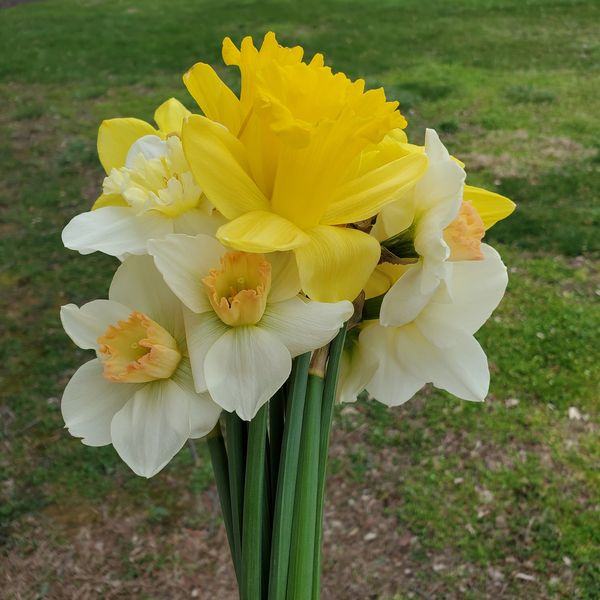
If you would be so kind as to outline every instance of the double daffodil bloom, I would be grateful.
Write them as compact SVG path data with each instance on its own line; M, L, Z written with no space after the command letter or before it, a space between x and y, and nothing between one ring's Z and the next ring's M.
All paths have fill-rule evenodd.
M201 392L207 390L215 402L228 411L235 411L242 419L251 420L263 404L270 399L290 375L292 358L320 347L332 340L342 325L354 313L350 301L323 303L307 300L299 296L300 287L295 261L290 253L262 254L228 250L216 240L205 235L191 236L172 234L161 240L150 241L149 250L166 282L187 308L184 317L189 352L196 389Z
M206 198L191 172L184 155L180 136L183 122L191 113L176 99L172 98L158 107L155 113L158 129L141 120L133 118L120 118L103 121L98 134L98 155L107 175L103 184L103 194L98 198L91 211L75 216L65 228L62 235L65 246L85 254L98 251L121 257L127 254L145 254L148 239L163 237L172 232L199 233L214 233L218 227L225 222Z
M188 438L199 438L210 432L218 420L221 410L206 393L198 394L194 388L186 344L181 304L168 288L149 256L128 258L118 269L111 284L108 300L95 300L79 308L72 304L61 307L61 319L66 332L80 348L96 350L97 357L81 366L68 383L63 395L61 407L66 426L72 435L81 438L85 445L98 446L112 444L121 457L135 473L149 478L161 470L181 448Z
M486 355L473 335L487 320L502 298L508 281L506 269L496 251L488 245L481 244L481 260L468 260L449 263L447 277L443 285L438 286L427 302L410 321L395 319L393 310L378 321L366 321L360 327L360 333L349 336L345 354L339 389L339 399L344 402L353 401L364 388L377 400L389 406L397 406L407 401L428 382L466 400L483 401L488 391L490 377ZM393 306L405 301L393 285L384 298L387 304ZM400 268L408 274L417 266L405 266Z
M238 66L241 72L241 94L239 100L207 64L197 63L184 77L184 82L206 116L191 116L183 126L183 147L194 176L211 201L230 222L218 229L217 236L224 245L246 252L294 251L302 288L311 299L330 302L357 297L380 257L380 248L376 239L356 229L343 226L370 218L415 183L426 169L427 157L405 145L388 143L391 137L407 138L401 130L407 124L394 102L387 102L382 89L364 91L364 80L351 81L342 73L333 74L318 53L308 64L302 61L303 49L280 47L273 33L268 33L260 49L255 48L251 38L244 38L240 50L227 38L222 46L225 64Z

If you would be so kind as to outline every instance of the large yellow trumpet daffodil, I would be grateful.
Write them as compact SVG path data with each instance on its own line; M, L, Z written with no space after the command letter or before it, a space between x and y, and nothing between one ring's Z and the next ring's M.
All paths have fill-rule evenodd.
M194 176L211 201L230 222L220 228L216 236L226 245L246 252L294 251L304 292L311 298L321 301L352 299L360 292L380 257L379 243L373 237L345 225L370 218L418 180L426 169L427 157L402 143L393 143L390 151L390 139L407 140L402 130L407 125L395 102L387 102L382 89L365 91L363 80L351 81L342 73L333 74L318 53L308 64L302 61L303 49L280 47L273 33L267 33L260 49L255 48L251 38L245 38L239 50L227 37L222 48L225 64L238 66L241 72L241 93L238 99L208 64L198 63L184 76L184 82L206 116L190 116L183 126L183 147Z

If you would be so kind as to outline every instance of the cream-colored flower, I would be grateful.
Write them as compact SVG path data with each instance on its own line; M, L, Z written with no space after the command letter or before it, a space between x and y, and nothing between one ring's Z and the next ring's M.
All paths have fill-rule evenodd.
M466 400L484 400L489 387L489 373L486 355L473 335L489 317L502 298L507 284L507 273L498 253L485 243L481 248L483 260L450 262L444 285L438 286L425 305L414 318L406 322L385 320L364 322L357 340L347 348L345 361L352 367L342 378L339 395L342 401L352 401L364 388L378 400L392 407L407 402L426 382ZM393 285L384 299L392 309L405 298L404 290ZM418 286L418 281L410 276L407 280ZM407 275L418 266L409 266Z
M187 353L181 303L168 288L149 257L129 257L118 269L112 282L108 300L95 300L79 308L72 304L61 307L61 319L66 332L80 348L96 350L97 357L81 366L68 383L63 395L61 407L66 426L71 434L82 439L83 444L97 446L112 444L123 460L139 475L150 477L160 471L180 449L188 438L203 437L215 426L221 410L206 393L199 394L194 389L190 363Z
M208 390L215 402L228 411L234 411L245 420L252 419L261 406L283 385L291 370L291 359L299 354L319 348L330 341L353 312L353 305L347 301L325 303L309 301L299 295L300 285L293 253L256 254L227 249L213 238L204 235L192 236L173 234L164 239L150 241L149 250L166 282L187 308L184 315L188 346L197 391Z
M157 131L149 124L137 119L112 119L102 123L98 137L98 153L108 175L103 181L103 192L90 211L75 216L62 232L64 246L86 254L98 251L121 257L128 254L145 254L148 239L160 238L170 233L214 233L225 221L208 200L195 180L184 154L180 136L184 119L191 113L175 99L170 99L157 109L155 118L160 127Z

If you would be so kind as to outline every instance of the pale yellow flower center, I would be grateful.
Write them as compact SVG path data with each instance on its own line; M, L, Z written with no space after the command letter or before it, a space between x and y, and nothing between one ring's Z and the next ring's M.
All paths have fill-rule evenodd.
M462 202L459 213L455 219L444 231L443 236L451 251L449 260L453 261L470 260L482 260L484 257L481 250L481 240L485 233L485 227L483 222L477 211L470 203Z
M133 158L131 166L113 169L103 184L104 195L120 197L139 214L149 211L156 211L168 217L174 218L192 209L202 207L204 200L202 191L194 179L184 155L181 140L177 135L169 135L165 142L165 155L153 158L147 158L141 153Z
M227 253L221 257L221 269L210 269L208 275L202 280L206 288L209 300L216 313L224 323L231 326L256 324L262 319L271 285L271 266L263 255L236 251Z
M177 368L182 358L175 340L164 328L142 313L133 311L128 318L108 327L104 334L98 338L100 356L104 369L104 377L110 381L128 383L140 383L169 378Z

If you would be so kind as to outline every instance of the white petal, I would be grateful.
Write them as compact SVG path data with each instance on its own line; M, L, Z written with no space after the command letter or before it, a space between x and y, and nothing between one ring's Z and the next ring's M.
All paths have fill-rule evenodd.
M78 251L82 254L87 254L98 251L117 257L127 254L145 254L147 242L150 238L161 238L172 232L172 224L170 219L155 211L137 215L130 207L119 207L109 206L77 215L67 224L62 233L62 240L65 247Z
M450 160L450 155L437 134L436 130L427 127L425 134L425 152L431 162L438 162Z
M251 421L262 405L266 403L283 384L291 372L291 357L285 346L275 337L259 327L233 327L221 337L211 348L206 356L205 367L205 377L209 391L215 402L230 412L235 410L242 419Z
M409 228L414 221L416 209L414 191L412 188L409 193L403 195L403 197L383 208L377 217L375 224L371 230L370 235L374 236L378 241L382 241Z
M274 304L268 304L259 327L268 331L286 345L293 358L305 352L322 347L333 339L343 324L353 313L353 306L351 302L347 301L332 303L324 303L313 301L304 301L299 297L295 297L288 300Z
M367 386L374 376L378 365L375 354L368 349L365 344L360 343L358 339L352 340L353 335L352 330L348 333L347 340L340 364L340 374L337 389L337 401L341 403L355 402L358 396Z
M201 209L193 209L183 213L173 219L173 229L174 233L184 234L192 236L203 234L214 237L218 228L227 223L227 220L218 211L214 210L209 214L205 211Z
M222 410L212 399L208 392L198 393L195 391L189 359L184 358L181 362L176 372L173 374L172 379L188 397L189 407L190 429L190 438L201 438L208 434L215 426L218 420Z
M112 281L109 292L109 298L128 306L147 315L168 331L180 345L185 339L183 323L182 307L177 297L172 292L155 266L151 256L129 256L117 270Z
M229 327L223 323L215 313L211 311L199 314L194 313L187 309L184 309L184 318L187 343L195 385L195 389L199 392L204 392L207 388L204 366L207 353L216 341L228 331Z
M478 261L465 261L450 263L452 275L447 282L449 298L439 290L418 317L416 323L421 332L438 346L450 346L454 344L457 330L469 334L475 333L488 319L503 297L508 280L506 268L497 252L486 244L481 246L485 259Z
M403 362L397 360L397 354L398 345L401 340L399 334L403 329L385 328L378 325L372 325L365 328L360 334L359 343L365 345L369 352L373 353L377 362L377 367L371 379L365 387L375 399L389 406L398 406L411 399L425 384L427 380L409 370Z
M420 212L435 210L437 221L442 228L447 226L457 215L461 204L464 182L466 176L465 171L456 163L450 159L446 161L436 163L430 161L427 171L417 184L415 189L416 209Z
M299 293L301 288L295 256L293 252L276 252L265 255L267 259L271 264L272 270L271 274L272 278L272 282L268 300L271 303L279 302L294 297Z
M114 416L136 392L141 387L137 384L111 383L102 376L102 365L97 358L86 363L79 368L68 383L64 391L61 404L61 409L65 424L71 435L82 438L84 444L92 446L103 446L111 443L110 425Z
M136 474L149 478L156 474L170 461L186 442L190 434L189 403L188 395L173 381L166 379L147 384L140 388L131 400L114 416L111 426L111 433L113 445L121 457Z
M105 332L108 326L122 320L127 319L133 310L117 302L109 300L95 300L78 307L74 304L69 304L61 307L60 315L61 321L66 333L81 349L98 349L97 338Z
M399 278L385 295L380 309L380 323L385 326L401 326L414 320L429 302L435 292L435 288L427 293L423 293L422 281L423 277L423 263L421 262L408 268L406 272Z
M149 251L168 285L186 306L194 312L201 313L212 309L202 280L211 268L220 268L220 258L227 250L215 239L205 235L198 235L194 237L181 234L172 234L161 240L151 240L148 245Z
M486 355L474 337L457 332L455 339L455 345L445 348L439 348L422 335L413 324L400 329L402 334L398 337L397 352L397 358L400 363L407 366L416 376L420 376L435 386L466 400L483 401L489 388L489 372Z
M145 135L135 141L130 148L127 154L125 167L130 168L134 168L134 159L141 153L145 159L149 160L168 155L168 150L167 143L159 137L155 135Z

